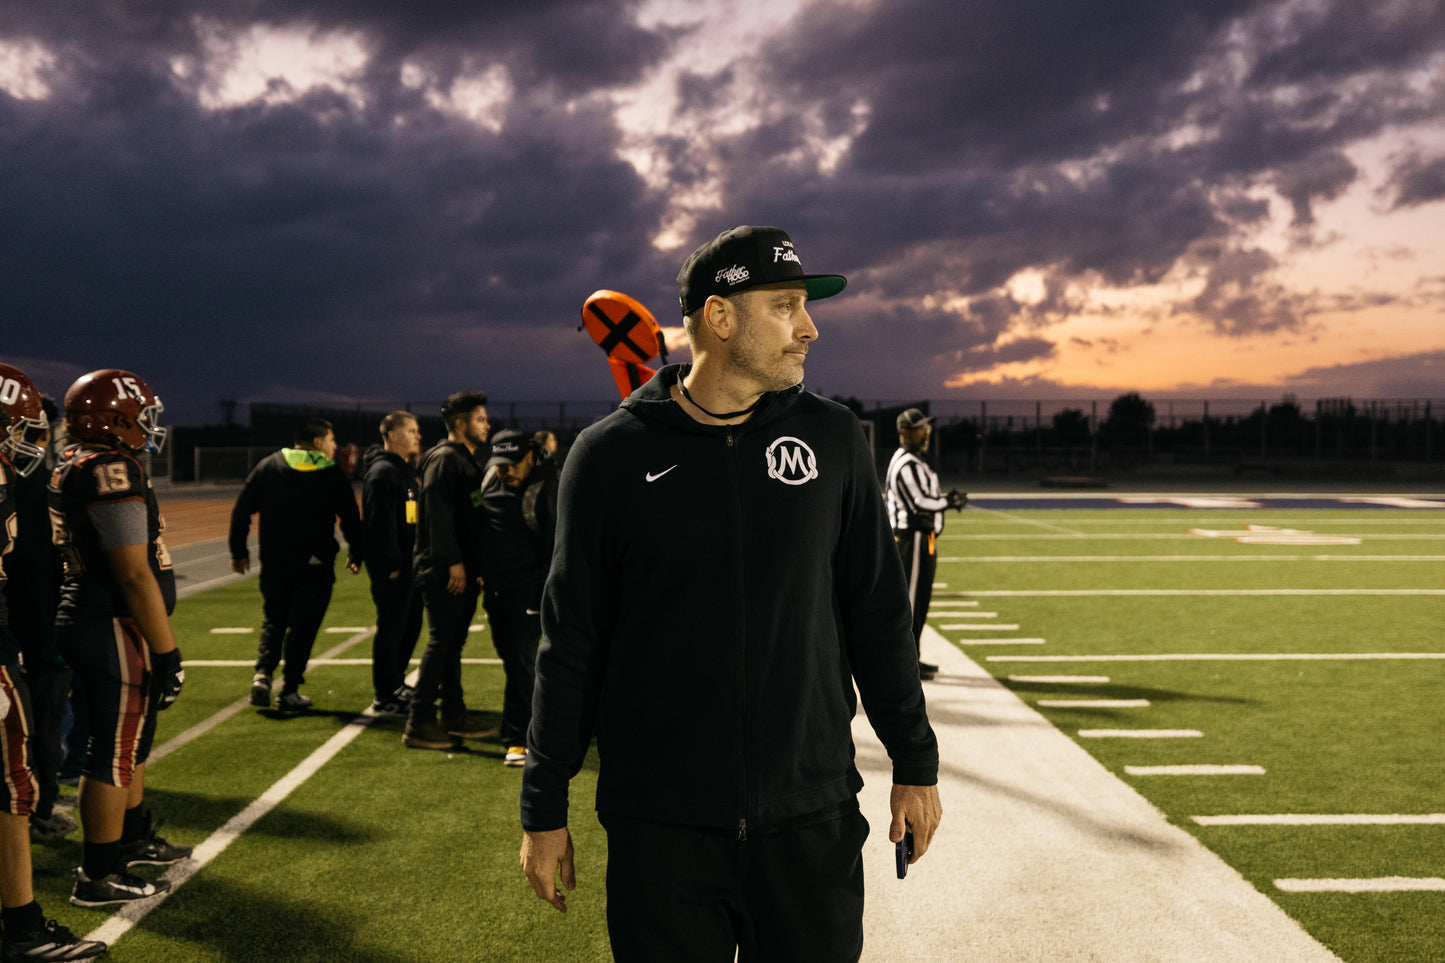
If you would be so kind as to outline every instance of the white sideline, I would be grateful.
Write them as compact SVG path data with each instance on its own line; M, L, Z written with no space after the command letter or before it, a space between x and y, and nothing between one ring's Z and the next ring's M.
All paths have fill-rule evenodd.
M155 897L125 905L106 922L84 938L113 944L163 902L260 819L271 811L353 740L378 716L368 707L260 796L195 847L191 858L173 866L161 875L171 883L170 890ZM196 738L249 704L249 697L232 704L153 751L149 761L153 761ZM325 654L333 655L369 636L373 630L368 628L341 643Z
M1356 661L1395 660L1445 660L1445 652L1411 653L1291 653L1269 654L1237 653L1184 653L1162 654L1012 656L989 656L986 661L995 662L1155 662L1178 661Z
M1040 960L1061 963L1106 960L1148 960L1154 963L1339 963L1276 905L1067 737L930 627L923 637L923 658L940 666L939 676L924 687L943 762L939 777L945 820L928 853L899 881L894 874L893 846L887 840L891 764L861 713L854 726L858 765L866 781L859 800L872 828L865 846L865 961L895 963L954 960L994 963Z

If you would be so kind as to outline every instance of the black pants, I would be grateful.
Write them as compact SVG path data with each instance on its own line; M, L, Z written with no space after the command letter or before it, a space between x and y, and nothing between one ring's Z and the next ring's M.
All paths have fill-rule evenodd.
M935 538L932 532L904 531L895 531L894 536L901 555L913 618L912 627L916 648L921 654L921 636L930 603L937 562Z
M27 667L25 671L32 709L33 722L29 745L30 761L37 785L38 795L35 811L37 815L48 818L59 795L58 775L65 758L63 740L64 716L71 685L72 671L67 667L42 664Z
M737 833L667 825L613 816L600 816L608 835L607 912L612 949L617 963L731 963L736 952L740 963L855 963L862 953L864 884L861 852L869 825L855 807L821 821L786 831L739 839Z
M419 638L423 611L423 600L409 572L404 570L392 579L383 574L371 574L370 588L376 611L376 633L374 637L372 674L375 699L380 702L389 698L403 685L409 662Z
M302 684L314 643L330 601L335 575L331 561L325 564L278 570L262 567L259 579L263 602L263 618L258 646L257 671L272 674L285 655L284 688L293 689Z
M484 605L491 629L493 643L504 665L505 683L500 738L504 746L524 746L530 722L537 652L541 636L540 614L537 609L540 593L533 587L491 589L489 585L484 594Z
M429 638L421 659L417 684L412 703L411 716L420 721L430 721L436 717L436 702L440 699L443 719L460 718L466 710L461 683L461 656L476 609L480 590L474 580L468 579L468 589L458 596L448 593L444 582L426 586L423 591L429 626Z

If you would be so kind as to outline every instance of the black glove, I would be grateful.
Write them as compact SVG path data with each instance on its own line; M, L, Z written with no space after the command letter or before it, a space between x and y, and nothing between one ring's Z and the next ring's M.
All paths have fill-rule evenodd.
M967 504L968 498L967 494L962 492L957 489L951 489L946 494L949 508L961 511Z
M157 710L163 710L170 707L178 698L184 682L185 673L182 667L181 654L178 648L169 652L153 654L151 660L152 684L157 694Z

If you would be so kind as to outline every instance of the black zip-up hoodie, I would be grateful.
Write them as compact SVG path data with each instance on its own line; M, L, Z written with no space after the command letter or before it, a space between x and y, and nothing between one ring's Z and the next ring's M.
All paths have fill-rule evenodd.
M748 423L725 428L695 423L667 394L681 368L667 365L611 415L581 434L562 471L556 547L544 597L543 631L521 803L522 826L535 832L567 824L567 782L579 770L594 730L601 761L596 803L598 812L677 824L765 832L843 803L861 788L850 728L859 689L868 717L893 761L895 784L936 785L938 754L919 679L905 584L862 428L848 409L797 388L771 394Z
M251 515L259 512L259 562L274 575L284 571L304 570L315 561L329 568L340 548L334 534L338 519L352 559L362 559L364 538L355 493L348 478L333 461L320 468L321 456L307 452L296 460L306 468L300 470L288 463L287 453L298 450L283 449L261 460L248 476L234 506L230 521L229 546L232 559L248 559L247 539Z
M417 473L405 459L379 445L373 445L364 452L360 460L363 477L363 525L366 535L366 564L370 574L384 578L395 572L404 570L410 579L415 538L417 503L420 484Z
M444 440L423 454L419 467L422 483L414 555L414 573L418 586L446 583L450 565L464 563L469 580L481 577L484 530L480 488L483 472L474 455L463 443Z

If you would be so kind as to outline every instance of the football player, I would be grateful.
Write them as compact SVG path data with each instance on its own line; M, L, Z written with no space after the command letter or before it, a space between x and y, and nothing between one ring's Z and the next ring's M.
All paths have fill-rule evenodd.
M85 846L70 901L77 906L94 907L146 898L169 889L167 880L146 881L128 872L137 865L169 865L190 856L191 847L174 845L156 835L150 814L143 806L145 763L153 742L157 712L175 702L185 677L169 618L175 603L175 578L162 537L164 525L141 455L160 450L166 431L157 424L163 407L146 380L128 371L107 368L80 377L65 394L64 411L70 445L52 475L49 490L53 537L65 567L56 627L58 648L83 682L92 731L78 797Z
M0 883L0 956L5 960L89 960L106 952L105 943L79 940L66 928L47 918L34 898L29 830L29 820L36 798L36 785L28 763L28 694L23 674L19 670L19 645L9 631L5 594L0 592ZM21 370L0 362L0 588L5 581L4 556L10 551L15 519L12 497L15 478L27 476L43 462L44 450L38 443L48 429L48 421L41 406L39 390Z

